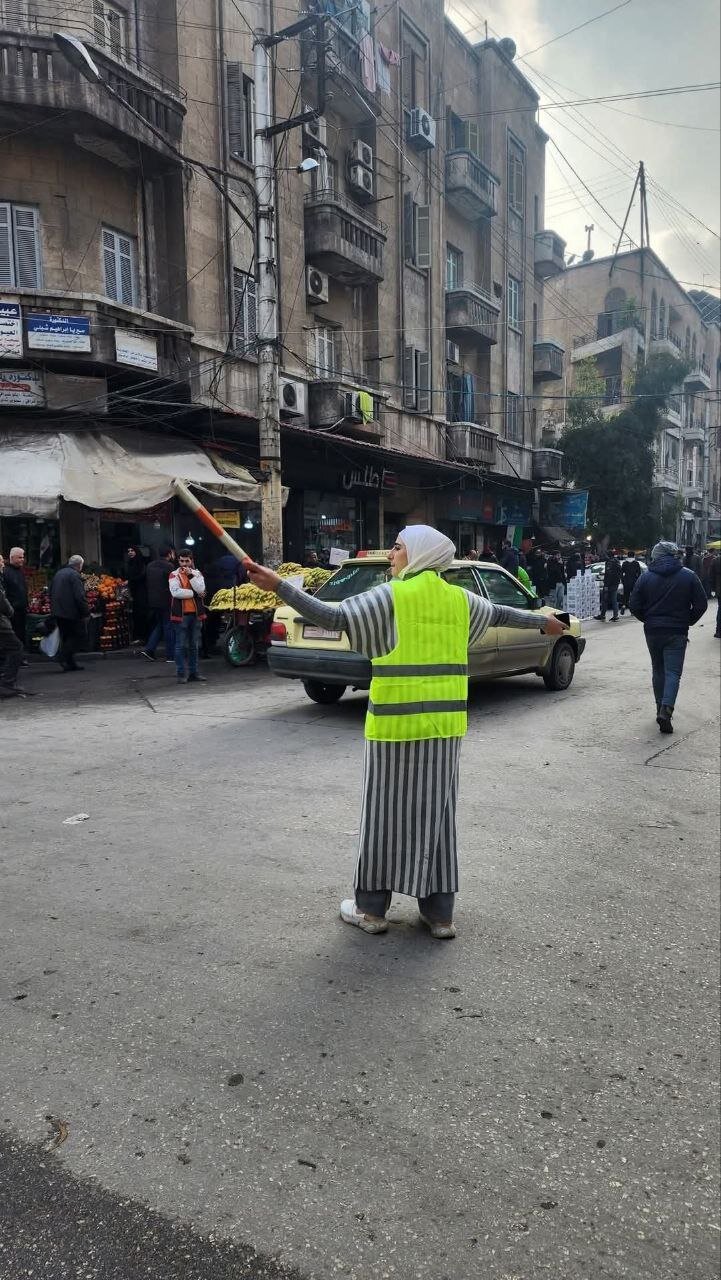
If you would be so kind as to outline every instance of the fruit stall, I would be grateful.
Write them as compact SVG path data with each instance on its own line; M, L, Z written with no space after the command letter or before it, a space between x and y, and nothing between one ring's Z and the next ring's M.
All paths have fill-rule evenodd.
M221 636L222 653L231 666L249 666L266 653L270 642L270 631L275 610L283 604L279 596L248 583L241 586L221 590L215 593L208 607L212 611L218 611L225 615L225 626ZM305 568L297 563L287 562L280 565L277 571L281 577L295 580L294 584L313 595L332 575L332 571L319 568Z
M88 634L87 645L88 651L106 652L129 647L131 634L132 605L125 580L106 574L90 573L81 575L85 586L90 615L87 627ZM34 583L29 593L28 610L28 635L30 647L36 651L51 611L49 582L41 583Z

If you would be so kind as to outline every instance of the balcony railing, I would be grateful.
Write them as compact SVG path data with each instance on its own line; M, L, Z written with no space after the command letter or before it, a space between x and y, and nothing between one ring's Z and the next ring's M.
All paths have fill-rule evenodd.
M673 347L676 354L680 356L683 350L681 341L678 335L669 327L663 327L657 326L651 328L650 337L651 341L660 344L667 342Z
M497 300L492 297L478 284L467 284L446 290L446 331L453 336L464 338L475 338L481 348L496 344L500 306Z
M596 330L574 337L573 342L574 349L597 342L617 334L621 334L634 328L641 338L644 339L644 327L642 317L636 312L615 311L598 313Z
M604 379L604 386L603 403L604 407L621 404L622 400L622 377L615 375Z
M387 236L387 227L346 197L331 190L322 190L305 196L305 253L310 262L346 283L370 283L383 280L383 249Z
M470 422L454 422L446 428L447 460L475 462L491 467L495 465L497 456L497 436L495 431L487 425L483 426Z
M445 191L448 202L460 213L472 220L477 220L482 217L489 218L495 216L498 211L498 180L472 152L465 150L454 150L446 153Z
M695 361L685 378L685 385L691 390L698 391L709 390L711 385L711 373L709 364L704 355L700 360Z
M62 55L51 37L34 34L13 34L3 31L0 35L0 100L16 107L41 107L46 110L93 116L132 138L141 137L143 143L170 156L157 138L147 131L107 94L103 86L88 83ZM103 77L119 95L151 125L167 135L169 141L177 144L181 137L185 109L182 91L148 69L124 64L93 47L92 55Z

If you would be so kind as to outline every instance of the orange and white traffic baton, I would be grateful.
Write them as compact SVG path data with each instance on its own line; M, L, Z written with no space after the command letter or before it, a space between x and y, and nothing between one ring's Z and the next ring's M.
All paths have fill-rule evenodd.
M173 482L177 495L209 531L213 533L224 546L241 562L250 558L248 554L230 535L198 500L183 481L177 478Z

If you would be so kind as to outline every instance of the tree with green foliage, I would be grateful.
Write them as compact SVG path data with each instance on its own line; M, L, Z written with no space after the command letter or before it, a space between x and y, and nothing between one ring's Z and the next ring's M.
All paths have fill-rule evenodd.
M568 401L567 426L561 438L565 474L576 486L589 491L588 526L599 541L609 537L616 544L636 547L650 545L663 530L659 503L653 490L654 448L669 396L683 381L687 367L682 361L663 353L651 357L637 369L630 392L631 401L621 412L607 418L601 412L603 385L595 360L585 361L577 367L576 390Z

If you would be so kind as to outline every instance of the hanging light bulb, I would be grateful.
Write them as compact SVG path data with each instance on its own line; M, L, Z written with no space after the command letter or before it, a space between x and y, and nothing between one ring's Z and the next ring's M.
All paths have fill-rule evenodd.
M251 515L247 515L243 525L244 530L252 530L254 526L253 522L250 516Z
M184 541L186 546L191 547L195 545L195 540L191 533L188 533Z

